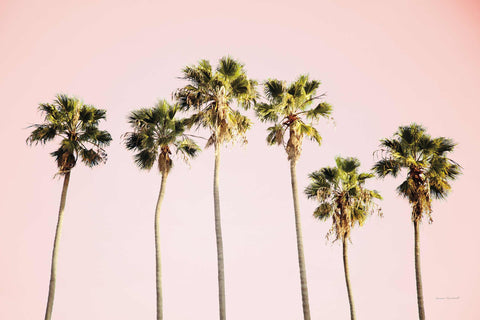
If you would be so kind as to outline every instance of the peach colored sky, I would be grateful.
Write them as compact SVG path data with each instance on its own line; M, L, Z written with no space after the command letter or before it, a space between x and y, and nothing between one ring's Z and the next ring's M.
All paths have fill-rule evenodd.
M134 108L151 105L159 98L169 98L172 91L184 83L178 79L181 68L205 58L214 62L227 53L245 63L250 77L261 80L271 76L290 81L303 72L323 82L321 88L334 108L335 124L323 122L318 126L325 142L321 148L307 142L298 168L299 186L307 186L307 173L332 163L335 155L360 157L364 171L371 167L379 138L391 136L397 127L414 121L425 125L433 136L444 135L460 143L452 157L464 167L464 174L454 185L448 200L434 203L434 224L422 226L422 263L426 312L428 319L479 319L480 280L479 223L476 188L479 178L478 89L480 85L480 6L476 1L304 1L136 1L17 1L0 1L0 92L2 107L0 134L3 150L0 160L3 179L0 206L0 319L30 320L43 318L47 294L51 252L62 182L52 178L57 169L49 153L55 146L27 148L28 125L41 121L36 109L39 102L49 102L60 92L76 95L89 103L108 110L106 127L114 137L107 164L93 170L78 166L72 173L59 256L57 290L54 311L54 319L153 319L155 313L153 215L160 179L158 172L140 172L133 164L132 155L122 147L120 137L128 128L125 115ZM221 170L221 189L226 271L227 311L228 319L301 319L301 308L288 163L282 149L265 146L265 125L255 122L246 147L234 146L223 151ZM162 246L165 316L166 320L215 319L218 313L212 191L213 153L207 149L190 167L178 163L169 177L162 213ZM394 194L399 180L388 179L369 183L383 194L384 219L374 217L361 229L354 230L350 252L351 280L359 319L413 319L417 316L414 273L413 234L408 203ZM348 309L340 246L325 243L324 237L330 225L313 220L311 214L316 204L302 197L301 206L312 319L347 319Z

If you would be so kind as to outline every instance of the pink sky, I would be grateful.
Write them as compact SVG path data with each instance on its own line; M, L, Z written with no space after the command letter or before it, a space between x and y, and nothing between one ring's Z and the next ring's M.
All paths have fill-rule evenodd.
M426 314L429 319L480 319L480 254L478 249L480 217L475 203L479 174L478 90L480 83L480 5L474 1L344 1L172 1L17 1L0 1L0 94L2 98L1 136L3 151L0 161L3 179L0 204L0 319L30 320L43 318L47 295L51 252L62 182L53 178L57 168L48 154L55 146L27 148L28 125L42 120L36 109L39 103L52 101L57 92L80 96L85 102L108 110L105 127L113 136L108 163L92 170L78 165L72 174L60 247L54 319L154 319L155 309L153 216L161 176L156 172L141 172L133 165L132 156L121 144L120 135L128 130L126 115L135 108L153 105L158 98L167 98L184 82L178 79L182 67L204 58L214 63L227 53L244 62L250 77L261 80L271 77L292 81L302 72L322 81L321 89L334 108L335 123L320 122L319 128L324 140L321 148L306 142L298 168L300 190L308 184L307 173L332 164L335 155L359 157L364 171L370 169L379 138L392 136L398 126L416 122L423 124L433 136L449 136L459 143L452 157L464 167L464 174L454 184L448 200L434 202L433 225L424 224L421 231L422 266ZM220 187L225 251L227 311L229 320L252 319L301 319L301 302L288 164L283 150L265 145L266 126L255 120L247 147L235 146L223 150ZM208 148L188 167L178 162L169 178L162 213L162 253L165 320L216 319L218 312L212 190L213 152ZM413 319L417 316L413 252L413 230L407 201L396 196L394 189L401 180L372 181L369 186L382 192L384 218L372 217L363 228L353 230L350 252L350 272L358 319ZM300 196L312 319L348 319L348 307L340 244L326 244L324 237L331 224L312 219L315 203Z

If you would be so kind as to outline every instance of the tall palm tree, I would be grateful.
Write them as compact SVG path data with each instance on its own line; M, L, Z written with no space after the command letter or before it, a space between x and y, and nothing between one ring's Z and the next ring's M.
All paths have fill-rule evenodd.
M170 105L164 100L159 102L152 108L143 108L130 113L128 120L134 132L125 133L125 145L128 150L133 150L137 152L134 157L136 165L141 169L150 170L156 161L161 175L161 184L155 212L155 218L154 227L155 233L156 267L156 300L157 320L163 319L163 308L161 278L160 233L160 216L161 204L164 197L167 177L173 165L173 161L171 157L173 151L185 160L195 157L199 149L195 142L185 135L184 120L174 119L179 105Z
M194 112L188 122L190 126L195 125L208 130L210 135L206 147L213 145L215 152L214 175L213 188L218 275L219 295L219 314L221 320L226 320L224 264L220 209L219 183L220 148L222 144L238 139L246 143L245 134L252 122L238 111L232 108L234 102L247 109L255 101L257 94L255 88L256 82L247 77L243 64L228 56L220 58L218 66L214 71L208 60L201 60L198 65L188 66L182 70L183 78L190 83L178 90L175 95L184 110Z
M319 80L309 80L308 75L301 75L296 81L287 86L285 82L274 79L267 80L263 86L268 103L261 103L256 106L256 112L261 121L271 122L275 125L268 128L267 143L271 145L277 144L284 146L290 163L291 183L294 206L297 245L302 297L304 320L311 320L310 314L305 264L298 197L296 173L296 165L301 153L303 138L307 137L315 141L320 145L322 138L313 125L320 117L329 117L332 107L327 103L321 102L311 109L312 102L320 99L323 95L316 95L316 91L320 84Z
M455 144L452 140L444 137L433 138L427 134L425 128L417 124L413 123L407 126L401 126L392 139L382 139L380 145L381 159L374 165L373 169L379 177L383 178L389 174L396 178L403 168L406 172L406 179L397 188L397 192L402 196L408 199L412 209L411 219L414 225L414 245L417 299L419 319L424 320L425 314L420 262L420 240L419 227L422 220L426 217L431 222L433 221L431 215L432 211L431 204L432 198L444 199L451 188L449 180L453 180L461 173L461 167L455 162L447 157L448 153L453 151Z
M347 249L347 244L350 239L351 228L356 224L362 227L368 215L376 211L380 214L380 209L373 201L374 198L381 199L380 195L375 190L369 190L364 187L365 181L375 175L368 173L359 173L358 170L360 163L358 159L354 158L348 158L336 157L336 167L325 167L310 174L311 184L304 190L308 198L316 198L321 204L314 210L314 217L324 221L332 217L332 226L326 238L334 234L333 243L337 240L341 240L343 245L343 254L344 270L350 308L350 315L352 320L356 319L353 296L350 282Z
M67 193L71 171L79 158L88 166L92 167L106 161L107 157L104 147L109 145L112 138L109 133L98 129L98 123L106 117L106 111L82 103L79 99L59 93L53 103L44 103L39 105L39 109L44 115L44 123L33 125L34 129L27 139L27 144L42 144L60 137L60 147L50 154L55 158L58 168L58 174L64 177L57 225L52 256L49 290L45 320L51 319L54 301L56 278L56 267L59 242Z

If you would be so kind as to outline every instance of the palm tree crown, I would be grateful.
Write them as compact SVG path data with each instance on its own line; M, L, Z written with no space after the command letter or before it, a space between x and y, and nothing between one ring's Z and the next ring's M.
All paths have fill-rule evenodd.
M258 96L255 88L256 84L255 80L248 79L243 65L229 56L220 59L219 64L214 72L208 60L201 60L197 66L187 66L182 71L184 79L188 80L189 84L174 93L182 109L196 112L188 121L189 126L194 124L209 130L211 134L207 143L207 147L215 143L227 142L239 138L245 139L244 135L251 125L251 121L240 113L231 107L231 103L235 101L244 108L249 108Z
M314 216L321 220L325 220L331 217L333 221L332 227L327 235L328 238L332 234L336 235L334 241L341 239L349 239L351 228L356 224L362 226L368 215L376 211L381 215L380 208L373 203L373 198L382 199L377 191L365 189L364 185L367 179L374 177L372 173L359 173L358 170L360 163L358 159L349 157L349 158L336 157L336 167L325 167L310 174L311 184L304 190L308 198L316 198L321 204L314 210Z
M322 117L329 117L332 107L327 103L321 102L311 109L310 107L314 101L320 99L324 95L316 95L316 91L320 84L320 81L314 80L309 80L308 75L301 75L296 81L287 86L285 82L275 79L267 80L264 85L264 89L268 103L261 103L257 105L256 110L257 114L261 121L273 122L274 126L268 128L269 133L267 137L267 141L270 145L277 144L284 146L288 156L288 160L298 160L301 153L301 148L303 137L306 136L320 144L321 142L321 136L313 125L315 121ZM285 142L287 130L289 135L287 142ZM310 121L308 124L304 119Z
M200 149L197 144L184 133L185 129L185 120L179 120L174 118L179 108L177 104L173 105L168 104L165 100L161 100L152 108L143 108L132 112L127 119L134 131L125 134L125 145L127 149L137 151L135 155L135 163L142 169L150 170L157 159L159 171L163 174L168 174L173 165L172 156L172 151L186 160L195 156Z
M44 123L33 125L34 129L27 139L27 143L31 144L35 144L39 143L43 144L58 137L62 138L59 148L50 154L56 159L60 174L64 174L72 169L76 164L79 157L87 166L92 167L102 162L106 162L107 156L103 148L108 145L112 139L110 135L107 131L99 130L98 125L101 120L106 118L106 111L82 103L79 99L62 94L58 94L53 103L43 103L39 105L39 109L44 115Z
M381 159L374 165L373 169L380 178L389 175L396 177L403 168L408 171L406 179L397 188L397 192L402 196L408 199L412 207L412 222L421 221L424 213L428 216L430 222L432 221L431 214L431 197L439 199L445 198L451 188L449 181L454 179L461 173L461 167L446 155L454 150L455 144L452 140L443 137L433 138L427 134L425 128L420 125L414 123L407 126L401 126L392 139L381 139Z

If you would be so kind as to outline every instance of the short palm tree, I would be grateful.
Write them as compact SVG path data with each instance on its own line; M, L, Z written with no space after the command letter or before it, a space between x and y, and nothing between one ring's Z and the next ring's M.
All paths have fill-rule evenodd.
M39 109L44 115L44 123L33 125L34 129L27 139L27 144L42 144L60 137L60 147L50 154L55 158L58 168L58 174L64 177L58 219L55 236L52 258L48 299L45 320L51 319L55 294L57 257L67 193L71 171L79 159L88 166L92 167L106 161L107 156L103 148L109 145L111 138L110 133L98 129L99 121L105 119L106 111L82 103L79 99L59 93L53 103L43 103L39 105Z
M195 157L200 149L195 142L185 135L185 129L184 120L174 119L179 105L170 105L164 99L156 104L153 108L143 108L130 113L128 120L134 132L125 133L124 140L126 148L137 152L134 157L136 165L141 169L150 170L156 161L161 177L161 184L158 198L156 206L154 227L155 233L156 267L156 298L157 320L163 319L163 306L161 280L160 234L160 216L161 204L164 197L167 177L173 165L172 152L180 156L185 160Z
M368 215L376 211L380 214L380 209L373 201L374 198L381 199L380 195L375 190L369 190L364 187L365 181L375 176L370 173L359 173L358 170L360 163L358 159L354 158L346 158L336 157L336 167L325 167L310 174L311 183L305 190L306 197L317 199L321 204L314 210L314 217L324 221L332 217L332 226L327 236L335 235L334 241L341 240L343 245L343 257L345 277L350 307L350 314L352 320L356 318L352 291L350 282L347 249L347 244L350 239L351 228L356 224L362 227Z
M373 169L379 177L383 178L388 175L395 177L404 169L406 170L406 179L397 188L397 192L408 200L412 208L411 218L414 225L414 244L417 299L419 319L424 320L425 315L420 263L420 243L419 226L425 216L432 223L432 211L431 204L432 198L444 199L447 195L451 188L449 180L453 180L461 173L461 167L446 155L454 150L455 143L451 140L443 137L433 138L427 134L425 128L420 125L414 123L407 126L401 126L392 139L381 139L381 159L374 165Z
M190 126L194 125L208 130L210 135L206 147L213 145L215 150L214 179L213 188L218 275L219 295L219 312L221 320L226 320L224 264L219 191L219 177L220 149L222 144L238 139L246 143L245 134L252 122L238 111L232 108L234 102L247 109L255 101L257 94L255 88L256 82L248 79L243 65L230 57L224 57L219 60L218 66L215 71L207 60L200 61L198 65L188 66L182 70L183 78L190 83L178 90L175 95L184 111L194 112L188 121Z
M296 165L301 153L303 138L307 137L315 141L320 145L322 138L313 125L321 117L329 117L332 108L328 103L320 102L312 108L311 105L323 95L316 95L316 91L320 84L319 80L309 80L308 75L302 75L294 82L288 86L282 81L274 79L267 80L263 86L268 103L261 103L256 106L256 112L261 121L270 122L275 124L268 129L267 143L271 145L277 144L284 146L290 163L291 183L294 206L297 245L302 297L304 320L311 320L310 314L303 245L297 187L296 170Z

